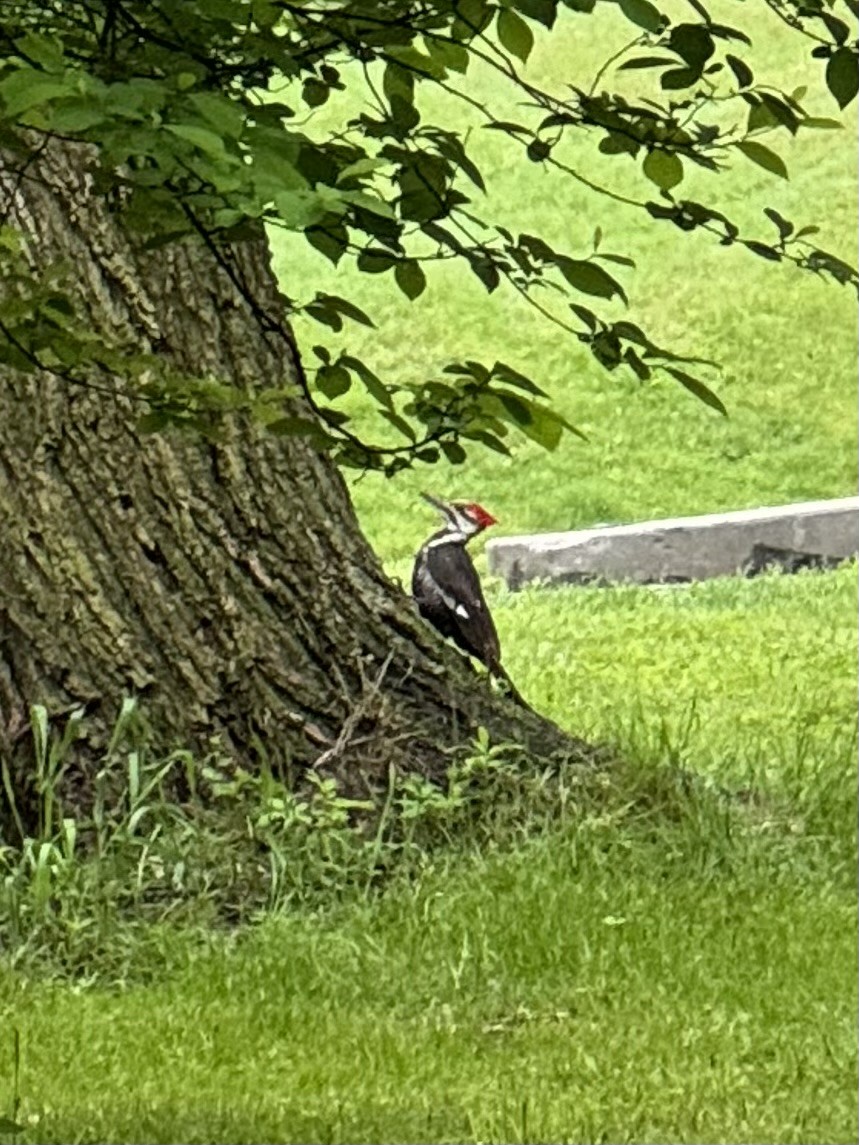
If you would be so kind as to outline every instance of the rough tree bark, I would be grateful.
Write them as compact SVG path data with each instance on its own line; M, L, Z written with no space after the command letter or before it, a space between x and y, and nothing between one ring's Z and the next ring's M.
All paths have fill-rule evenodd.
M141 697L159 747L207 747L213 737L252 767L253 744L262 744L270 757L295 768L319 763L346 776L385 775L389 763L434 776L449 762L449 750L485 725L494 739L520 741L535 755L587 753L536 715L516 709L420 621L407 597L388 581L360 532L345 485L334 465L301 438L274 436L237 416L218 445L174 432L142 436L135 428L141 409L118 377L114 394L78 385L49 372L27 373L0 369L0 757L10 764L16 785L25 785L31 758L28 706L43 702L52 714L86 706L85 739L76 749L78 792L85 799L87 769L98 758L124 695ZM139 349L159 354L184 374L211 375L248 390L296 377L296 352L260 330L260 322L202 242L179 241L147 253L139 248L94 185L85 148L54 143L20 180L0 158L0 192L11 223L23 231L34 267L63 259L71 264L92 329ZM262 310L277 308L279 300L264 241L231 251Z

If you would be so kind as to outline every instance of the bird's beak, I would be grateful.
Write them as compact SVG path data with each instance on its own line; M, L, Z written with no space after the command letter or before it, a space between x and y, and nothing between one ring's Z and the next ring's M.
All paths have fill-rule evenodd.
M446 502L427 493L424 492L420 494L424 500L435 508L445 516L449 515L450 511L450 507Z

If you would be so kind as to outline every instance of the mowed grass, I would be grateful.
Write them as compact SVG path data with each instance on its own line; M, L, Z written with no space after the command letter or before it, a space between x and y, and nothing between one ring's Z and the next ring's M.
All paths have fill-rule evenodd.
M511 676L533 704L572 732L615 745L625 764L600 813L563 803L547 824L522 803L520 836L477 849L468 837L429 856L420 876L397 878L380 896L342 886L337 902L287 911L240 936L166 934L146 945L123 982L110 987L28 976L26 965L0 971L0 1118L17 1110L21 1142L850 1142L856 1140L856 567L829 573L658 588L528 590L515 595L488 584ZM285 291L300 298L304 281L359 298L380 324L378 331L349 330L349 344L387 377L422 377L453 357L501 358L537 377L591 440L568 440L551 456L525 444L511 461L476 452L463 467L438 466L386 482L370 476L352 487L362 524L393 574L406 577L411 553L434 522L430 510L415 504L419 488L483 500L510 533L845 494L855 491L855 299L837 287L673 231L556 181L489 138L483 143L506 221L586 253L595 225L603 227L605 248L635 253L640 267L628 280L632 312L660 341L725 363L717 388L731 410L725 421L668 382L647 386L601 372L569 341L501 292L488 299L475 281L433 269L426 297L409 305L377 281L327 269L301 242L276 242ZM799 223L823 221L821 244L848 253L853 245L856 185L852 111L846 132L810 134L779 146L792 168L789 185L749 168L693 188L765 234L760 207L771 203ZM535 75L592 74L619 30L571 22L534 59ZM807 79L806 46L781 37L763 13L742 12L772 47L772 74ZM678 767L753 796L731 802L676 780ZM299 324L303 346L326 340L318 326ZM17 1084L12 1064L15 1029L22 1046Z
M269 923L237 951L194 961L163 984L111 995L7 980L1 993L8 1069L12 1023L23 1032L22 1109L27 1141L219 1142L855 1142L856 998L855 904L846 882L833 886L821 873L799 881L773 864L724 866L725 839L693 840L686 829L666 829L648 843L608 824L553 833L511 855L431 870L418 884L330 920L302 917Z
M825 771L855 728L857 683L856 564L830 574L774 575L752 581L726 578L685 586L546 589L510 593L496 586L493 604L509 670L522 692L557 722L593 740L612 739L637 757L664 758L667 753L726 782L787 781L789 768L817 761Z

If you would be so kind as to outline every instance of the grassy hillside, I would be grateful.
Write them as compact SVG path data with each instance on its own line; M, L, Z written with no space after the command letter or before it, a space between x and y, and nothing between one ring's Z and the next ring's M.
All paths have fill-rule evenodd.
M474 277L447 264L428 266L428 291L413 304L400 297L386 276L362 276L344 264L336 270L300 238L275 240L276 262L287 294L306 297L308 274L320 288L357 297L379 325L375 332L351 323L344 339L326 336L326 328L306 319L297 323L301 344L347 344L388 380L427 377L452 358L502 359L530 374L552 394L563 414L588 434L588 444L570 436L553 455L525 441L511 461L478 448L463 466L436 465L388 481L371 475L353 483L353 494L363 525L384 558L410 554L431 518L415 499L420 488L486 501L501 523L498 532L511 534L849 494L856 488L855 296L789 266L772 265L742 250L720 247L711 235L681 232L530 163L504 139L475 125L471 136L491 186L490 210L513 230L537 232L573 253L588 254L595 227L603 229L603 249L633 255L637 270L619 268L630 298L629 314L663 344L722 363L714 385L730 411L726 420L667 379L642 387L632 376L601 371L585 350L503 287L489 297ZM692 173L682 186L683 193L713 203L761 238L771 232L762 207L773 206L798 224L820 223L819 243L849 258L856 254L856 105L844 117L845 131L806 131L772 140L790 167L788 183L738 158L732 171L716 176ZM590 76L629 27L607 15L583 24L569 13L555 34L534 52L533 69L540 80L561 85L566 75ZM771 77L819 90L820 80L800 38L788 34L763 7L741 13L757 39L766 43ZM564 157L589 176L641 197L650 195L640 173L629 160L608 160L589 137L569 147ZM807 101L813 114L833 116L835 103L825 94ZM345 94L328 113L336 123L353 110ZM634 93L638 73L622 73L622 90ZM478 73L468 85L478 96L489 80ZM462 121L466 113L447 102L443 110ZM384 441L385 423L366 421ZM723 5L728 21L737 16L732 5ZM343 399L355 410L357 397Z

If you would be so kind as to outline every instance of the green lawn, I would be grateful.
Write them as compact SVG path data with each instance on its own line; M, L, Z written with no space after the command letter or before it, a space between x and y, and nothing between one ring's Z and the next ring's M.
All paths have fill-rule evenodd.
M272 923L258 931L240 950L193 963L161 985L114 995L6 982L0 1010L22 1027L24 1112L28 1141L222 1142L845 1142L856 1141L855 906L847 881L833 887L821 874L799 881L772 869L721 869L717 843L712 854L684 854L682 834L670 832L646 845L605 829L583 846L578 832L553 834L507 858L481 860L427 875L418 886L328 922L305 917Z
M21 1142L855 1142L857 1112L856 753L856 565L832 573L711 582L681 587L489 591L511 676L533 704L575 733L614 744L627 763L601 810L561 800L550 816L523 800L520 823L493 847L466 833L377 896L347 883L338 897L290 907L236 937L155 927L148 942L94 948L82 982L36 975L26 952L0 969L0 1118L17 1110ZM510 462L489 454L384 481L369 477L353 487L361 521L394 575L406 576L410 555L434 521L416 496L420 488L483 500L510 533L848 494L856 485L855 300L845 291L696 237L648 225L606 201L584 196L506 154L498 139L481 143L498 182L495 198L514 227L548 228L575 253L601 225L606 248L635 253L640 268L628 279L632 310L660 341L722 361L727 421L667 382L643 387L622 376L601 374L577 348L516 303L439 268L417 304L391 297L381 283L325 268L300 242L277 245L285 290L297 296L308 273L339 294L356 288L380 327L349 330L349 343L385 376L420 377L452 356L502 358L538 377L591 440L569 439L551 456L525 444ZM792 168L788 185L749 168L697 188L751 225L769 203L798 222L823 221L822 245L848 253L855 243L855 109L844 133L820 132L779 146ZM545 77L597 53L569 31L538 55L534 65ZM752 787L758 797L729 805L674 780L677 765L732 787ZM773 37L774 59L803 82L807 64ZM81 915L74 941L83 951L98 922ZM300 324L303 345L325 340L319 326ZM17 1028L22 1049L16 1099L12 1039Z
M829 751L841 752L856 718L856 567L830 574L746 581L727 578L686 586L530 590L514 594L497 589L494 605L509 670L523 693L556 721L592 739L612 739L637 756L660 758L669 748L696 768L724 778L747 783L752 775L781 776L788 762L827 761Z

